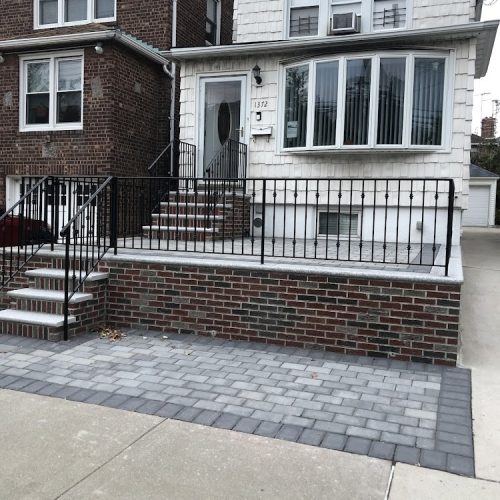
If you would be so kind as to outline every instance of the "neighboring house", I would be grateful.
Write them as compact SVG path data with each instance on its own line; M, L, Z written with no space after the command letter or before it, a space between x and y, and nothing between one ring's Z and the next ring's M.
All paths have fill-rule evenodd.
M325 213L326 196L324 185L318 204L314 199L316 193L298 193L298 202L287 211L319 219L319 225L309 224L306 235L314 240L319 234L345 237L372 234L376 241L405 240L394 228L401 220L415 238L431 243L435 237L434 226L424 222L422 218L432 219L436 201L433 196L424 197L422 216L412 218L411 202L413 190L425 191L431 185L404 185L404 203L394 195L388 202L389 210L378 210L372 221L372 208L363 216L364 191L360 183L350 185L348 180L399 179L452 179L455 187L454 243L459 241L462 210L467 207L468 179L474 79L483 76L487 69L498 22L479 22L482 3L471 0L441 0L430 3L424 0L348 0L272 0L265 2L237 0L235 4L233 44L226 47L180 48L164 53L182 64L180 138L198 147L198 176L212 175L214 158L221 154L228 139L248 146L247 178L347 179L346 188L336 215ZM399 190L380 182L369 188L382 194L372 204L384 206L384 193ZM445 224L447 213L446 195L438 201L437 224ZM266 200L285 206L283 187L267 193ZM262 186L254 196L259 224L262 212ZM279 227L279 233L292 239L295 229ZM241 168L233 165L233 170L225 168L226 176L241 175ZM266 236L274 237L275 225L267 224ZM442 243L447 231L439 231L438 241Z
M3 0L0 19L0 207L6 208L6 186L8 207L18 200L21 188L19 176L36 176L54 174L73 176L145 175L148 167L172 139L174 118L171 112L171 78L174 69L159 51L171 49L172 41L180 47L230 43L232 26L232 0L197 0L193 1L159 0L146 1L132 0ZM174 103L178 102L178 94L173 93Z
M498 175L471 163L470 168L469 193L469 201L467 210L464 211L463 218L463 226L475 226L486 227L495 225L495 219Z

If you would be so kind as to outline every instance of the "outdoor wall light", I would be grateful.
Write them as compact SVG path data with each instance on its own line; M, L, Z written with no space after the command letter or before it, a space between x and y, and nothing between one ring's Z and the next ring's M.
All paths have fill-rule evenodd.
M98 42L95 47L95 50L97 54L102 55L104 52L103 46L102 42Z
M2 53L0 53L0 64L3 64L5 60Z
M252 70L253 76L257 84L257 85L261 85L262 81L261 73L261 69L257 64Z

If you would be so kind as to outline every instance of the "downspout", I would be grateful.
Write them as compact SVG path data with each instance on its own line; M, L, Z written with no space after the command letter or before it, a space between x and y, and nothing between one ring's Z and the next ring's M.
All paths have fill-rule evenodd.
M176 95L176 66L175 62L172 62L171 67L171 82L170 105L170 141L173 145L175 138L175 117ZM171 44L171 48L175 48L177 44L177 0L172 0L172 23ZM175 156L171 153L172 164Z

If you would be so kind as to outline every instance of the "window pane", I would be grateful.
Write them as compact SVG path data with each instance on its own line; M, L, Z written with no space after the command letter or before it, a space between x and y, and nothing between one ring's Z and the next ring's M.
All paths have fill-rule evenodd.
M375 30L394 29L406 27L406 0L375 0L373 10L373 27Z
M39 25L54 24L58 23L58 0L40 0L39 5Z
M111 18L115 17L115 0L96 0L95 7L95 18L98 19Z
M210 44L215 45L217 42L217 11L218 3L214 0L207 0L207 6L206 29L206 34L205 38Z
M445 60L441 58L419 58L415 60L413 102L412 137L412 144L417 145L441 145L442 129L444 90Z
M48 62L39 62L35 63L27 63L27 92L30 93L49 92L49 72L50 66Z
M217 2L214 0L207 0L207 19L208 19L213 22L216 22L217 18Z
M306 145L307 122L308 100L308 88L309 66L302 66L300 67L287 69L286 74L285 114L284 147L288 148L295 147L302 147Z
M345 102L344 144L349 145L363 145L368 143L370 100L371 70L371 59L360 59L347 61L346 91Z
M314 7L290 8L290 21L289 36L293 37L304 36L313 36L318 34L318 28L319 6L312 6Z
M87 0L65 0L65 21L68 22L82 21L87 19Z
M26 96L26 124L49 124L49 93L45 94L35 94Z
M335 145L336 139L337 106L338 88L338 61L333 62L317 64L316 71L315 119L315 123L314 146L320 146Z
M82 67L81 60L68 60L64 61L58 61L58 90L61 91L80 90L82 87L81 77Z
M81 122L81 102L82 92L63 92L57 94L57 123L77 123Z
M338 213L333 213L323 212L319 214L319 235L331 235L356 236L358 231L358 214Z
M379 99L378 121L377 144L402 144L403 130L405 80L406 58L386 58L380 60Z

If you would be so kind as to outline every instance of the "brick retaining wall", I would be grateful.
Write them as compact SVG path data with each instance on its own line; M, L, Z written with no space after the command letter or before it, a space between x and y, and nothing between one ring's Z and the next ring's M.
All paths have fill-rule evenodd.
M110 273L107 314L110 325L122 327L147 327L160 330L211 335L228 339L249 340L296 347L310 347L344 353L452 365L456 364L458 345L460 298L460 285L453 285L392 280L357 279L288 272L248 271L238 269L116 262L108 262L99 269Z

